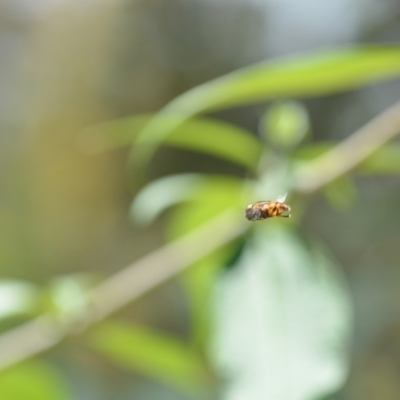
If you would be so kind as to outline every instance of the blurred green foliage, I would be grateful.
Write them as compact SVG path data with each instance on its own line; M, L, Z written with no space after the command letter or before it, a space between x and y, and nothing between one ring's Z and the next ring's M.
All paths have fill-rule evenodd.
M306 243L294 229L271 221L268 227L258 227L237 263L219 278L216 285L214 322L215 328L210 351L211 359L227 382L225 398L232 399L250 398L255 399L318 399L342 385L346 378L348 367L346 354L351 327L351 314L346 286L339 267L327 256L320 246L312 241Z
M148 328L135 326L131 324L111 322L107 322L98 327L88 334L88 343L95 350L124 367L138 371L177 387L185 391L203 390L207 388L207 372L197 352L192 348L178 339L161 332L156 332Z
M305 143L312 124L300 99L348 91L373 82L400 76L400 50L398 46L386 47L375 46L333 50L321 53L269 61L242 69L192 89L178 97L154 115L144 114L104 124L86 131L79 140L79 145L93 152L132 144L131 167L135 174L144 174L154 160L157 147L167 146L203 153L237 165L246 171L242 177L218 174L184 174L164 177L143 187L132 202L131 215L141 223L151 223L168 208L174 207L166 220L165 235L169 241L183 236L228 210L241 214L246 204L259 200L273 200L288 191L288 203L292 205L293 220L270 220L250 225L246 234L202 259L182 274L182 284L187 300L191 338L188 343L169 334L131 324L107 320L83 334L83 342L89 351L99 357L105 357L128 371L135 371L171 386L194 398L208 395L210 399L217 386L224 400L315 400L334 393L343 385L349 369L348 350L352 329L352 312L347 285L342 275L341 268L319 241L300 231L299 225L307 199L304 195L293 191L293 175L298 167L333 147L335 143L319 145ZM72 400L59 373L41 364L20 364L0 377L0 392L4 399ZM88 285L78 279L67 278L52 285L53 303L59 320L72 321L89 304L85 295ZM259 138L244 128L215 119L198 116L203 113L268 100L274 101L261 119L261 134ZM366 174L397 173L399 169L398 145L387 145L366 161L355 171ZM350 177L346 175L322 189L333 206L348 207L357 194ZM23 297L30 294L34 306L35 289L26 287L21 297L21 284L2 282L0 297L13 292L13 304L0 316L4 318L31 311Z
M294 224L287 221L269 221L250 230L244 248L241 240L208 256L185 273L184 282L190 300L193 338L202 338L195 342L216 374L226 379L222 398L232 400L247 398L258 399L306 400L320 398L340 388L347 376L348 366L347 354L352 328L351 307L346 285L338 267L312 239L301 239L296 228L301 216L298 207ZM144 162L145 144L175 146L207 153L247 167L249 174L245 179L199 174L170 176L151 183L138 194L132 206L133 217L150 222L165 208L176 205L166 228L173 238L192 230L231 207L242 213L243 206L266 195L272 200L285 191L291 192L291 176L298 165L306 163L334 146L308 145L295 151L310 130L308 117L300 103L281 102L273 104L262 119L262 128L267 141L258 140L250 133L231 125L196 117L199 112L273 98L329 94L351 89L367 82L388 78L400 74L399 48L375 48L341 50L297 59L288 59L262 64L233 73L185 93L156 114L140 132L136 126L142 116L131 118L132 128L125 131L126 144L136 140L132 154ZM324 192L334 207L349 207L357 194L349 177L342 176L325 188ZM123 144L117 122L98 132L105 148ZM373 158L384 160L378 153L359 168L374 166ZM223 269L234 255L238 260L227 269ZM288 200L300 201L298 194Z
M5 399L26 400L24 399L41 400L53 399L62 400L67 400L71 398L71 392L68 388L67 383L64 379L60 371L56 371L50 366L43 363L35 362L29 362L14 367L2 373L0 377L0 386L1 396Z

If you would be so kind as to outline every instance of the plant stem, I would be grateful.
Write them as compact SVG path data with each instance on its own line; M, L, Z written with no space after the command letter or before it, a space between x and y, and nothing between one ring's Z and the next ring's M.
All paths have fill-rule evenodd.
M85 328L105 318L179 273L198 260L243 234L249 226L242 217L238 218L238 212L230 210L194 231L154 251L148 255L126 267L92 289L89 294L90 302L69 324L58 324L54 317L46 315L31 321L9 331L0 336L0 370L7 368L19 362L43 352L53 347L69 334L76 332L78 326Z
M381 147L400 133L400 102L398 102L384 111L358 130L331 150L307 164L299 170L294 179L294 189L302 193L310 193L318 190L336 179L352 170Z

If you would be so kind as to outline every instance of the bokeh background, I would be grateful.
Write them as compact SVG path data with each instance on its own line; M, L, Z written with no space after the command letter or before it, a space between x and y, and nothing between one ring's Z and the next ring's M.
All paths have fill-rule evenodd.
M155 112L178 95L198 85L244 66L273 57L357 44L398 44L400 37L400 2L396 0L339 0L332 2L311 0L0 0L0 166L0 326L3 333L37 315L58 308L54 304L66 293L67 300L60 307L66 310L81 294L78 288L107 277L165 243L165 216L143 229L129 214L130 203L140 187L128 167L129 148L91 153L79 141L83 130L103 122L143 113ZM353 334L348 351L350 372L344 386L328 399L400 400L400 226L399 221L400 175L393 173L388 175L358 175L354 178L356 193L350 201L316 195L309 199L301 224L303 231L321 240L340 265L348 284L354 316ZM184 391L137 368L116 363L85 345L85 333L70 337L9 376L7 370L0 373L0 398L5 399L50 399L120 400L215 399L221 396L216 381L203 393ZM301 104L308 113L313 142L340 141L399 99L400 80L389 80L345 93L303 100ZM190 336L190 315L185 294L178 278L164 284L113 315L114 319L155 329L186 341ZM160 150L148 170L148 180L175 173L199 172L245 176L242 168L210 156L170 148ZM256 132L260 117L269 103L218 112L217 117ZM26 385L31 390L28 398L21 388Z

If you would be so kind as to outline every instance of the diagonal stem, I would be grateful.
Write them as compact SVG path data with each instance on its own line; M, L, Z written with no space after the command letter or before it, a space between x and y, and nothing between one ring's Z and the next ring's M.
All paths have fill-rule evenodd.
M12 329L0 336L0 370L7 368L19 362L48 350L61 341L65 336L76 331L77 323L85 323L85 328L115 312L179 273L195 262L238 237L245 232L248 226L236 211L230 210L204 225L195 231L164 246L126 267L92 289L89 295L91 303L67 325L58 325L51 315L45 315Z
M312 161L300 169L294 179L294 189L300 192L305 193L313 192L330 183L353 169L389 141L400 134L400 102L398 102L384 111L344 140L330 151Z

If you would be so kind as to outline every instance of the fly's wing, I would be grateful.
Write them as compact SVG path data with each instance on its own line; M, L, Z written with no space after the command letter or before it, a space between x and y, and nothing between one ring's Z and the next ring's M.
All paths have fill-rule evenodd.
M285 193L285 194L278 197L276 201L282 203L284 203L286 199L287 195L287 193Z

